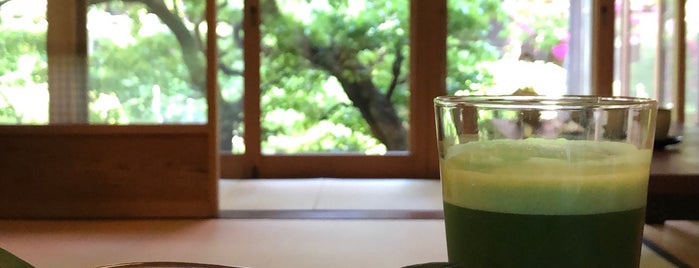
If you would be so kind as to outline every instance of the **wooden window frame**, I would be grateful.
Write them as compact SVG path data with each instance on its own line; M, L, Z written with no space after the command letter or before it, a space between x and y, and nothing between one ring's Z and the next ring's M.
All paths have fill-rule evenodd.
M410 90L410 116L409 151L381 156L341 155L262 155L260 148L261 131L259 118L252 116L246 116L244 138L247 152L242 155L225 154L221 156L221 175L225 178L271 178L316 177L364 177L439 178L439 172L432 101L434 97L445 94L446 65L447 7L447 0L426 1L410 0ZM611 96L614 70L614 0L592 1L592 23L591 66L597 66L590 71L592 95ZM259 0L245 0L245 23L244 28L246 33L245 50L245 115L260 115L259 38Z
M244 98L245 130L244 137L246 150L245 154L239 155L225 154L221 156L221 175L225 178L264 178L325 177L364 177L437 178L439 174L436 147L433 107L432 101L435 96L445 94L446 66L446 0L430 1L410 0L410 42L411 46L410 67L410 116L409 151L392 153L384 156L343 154L262 155L260 146L261 129L259 120L260 108L259 68L260 60L259 0L245 0L244 27L246 35L244 46L245 54L245 94Z
M89 125L87 118L87 91L86 0L59 1L49 0L47 4L47 44L50 105L49 125L22 125L0 126L0 169L4 171L0 181L0 218L195 218L209 218L218 216L218 171L216 93L216 38L214 30L208 33L207 78L207 105L214 108L207 111L208 122L204 124L174 125ZM207 0L207 18L215 17L215 0ZM215 20L206 20L210 30L215 27Z
M663 12L669 8L675 11L672 18L674 25L672 34L671 53L672 72L670 77L666 77L666 60L665 53L668 48L663 39L665 32L663 27L658 27L657 39L655 78L654 91L660 104L664 106L666 102L672 102L673 120L678 126L685 125L686 104L686 24L685 20L686 12L686 0L658 0L658 25L664 25ZM622 94L628 94L628 85L630 78L630 50L629 46L630 32L623 30L630 21L630 0L620 0L622 9L621 20L622 34L620 64L621 68L619 72L621 79ZM600 45L604 47L602 54L609 53L608 49L613 49L614 27L613 29L614 14L611 14L612 28L601 31L605 38L610 35L612 41ZM600 7L605 6L613 8L614 0L605 0L598 3ZM674 91L671 100L666 99L665 94L667 90ZM669 88L664 85L664 79L671 79ZM605 59L601 55L597 55L598 60ZM611 91L607 92L605 87L605 94L611 95ZM608 56L614 57L613 53Z
M320 177L367 177L438 178L439 172L435 137L432 99L436 96L445 94L446 62L447 0L426 1L410 0L410 99L410 115L409 152L391 152L382 156L351 154L335 154L265 155L261 153L261 127L259 117L260 109L260 13L260 0L244 0L244 58L245 62L244 97L244 137L246 153L238 155L217 153L218 173L222 178L271 178ZM591 1L592 17L591 70L590 75L592 95L611 96L614 70L614 0ZM56 35L53 30L48 34L49 50L58 50L68 54L85 55L80 45L64 47L54 45L68 36L69 42L80 44L86 42L80 34L85 28L63 26L64 34ZM678 71L673 79L677 92L676 119L682 123L684 119L684 38L677 38L678 52L675 56ZM216 97L217 83L209 82L207 86L209 111L207 129L217 133L216 114L217 106ZM70 114L66 122L84 122L83 113L77 106L85 105L79 100L68 113L51 108L51 114ZM68 2L73 4L51 9L47 17L65 16L65 10L81 11L79 4L85 1L73 0ZM57 75L50 73L50 86L73 90L86 88L84 81L74 81L69 84L51 79ZM207 81L217 81L216 62L216 53L207 53ZM207 19L213 23L216 19L214 0L208 0ZM216 51L215 31L209 31L208 48L210 52ZM685 36L684 19L675 19L678 24L676 36ZM684 1L676 1L679 18L684 15ZM70 72L86 72L86 66L76 64ZM60 59L50 58L50 69L60 64ZM84 23L79 16L72 16L75 24ZM84 58L77 57L82 63Z

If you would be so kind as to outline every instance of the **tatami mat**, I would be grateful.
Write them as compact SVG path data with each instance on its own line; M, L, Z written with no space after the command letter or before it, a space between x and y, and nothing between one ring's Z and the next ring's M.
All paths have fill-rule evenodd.
M256 179L252 180L226 179L221 181L219 192L220 196L219 206L221 210L247 210L296 209L300 210L317 209L331 210L336 209L395 209L418 210L442 210L442 205L440 184L438 180L418 179L350 179L316 178L314 179Z

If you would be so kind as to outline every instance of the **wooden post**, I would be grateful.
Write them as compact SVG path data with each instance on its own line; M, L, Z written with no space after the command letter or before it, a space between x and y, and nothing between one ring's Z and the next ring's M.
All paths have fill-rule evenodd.
M47 40L49 99L49 123L54 124L77 123L88 123L87 84L88 77L87 73L87 44L86 21L86 1L73 0L69 1L47 1L47 19L48 23Z
M593 1L593 19L592 23L593 27L592 40L592 58L591 62L592 70L591 78L592 82L592 92L594 95L609 96L613 95L612 88L614 69L613 61L608 60L614 58L614 0L600 0L598 1Z
M410 35L411 43L410 70L410 85L411 89L410 104L411 109L410 118L411 129L420 129L411 133L410 140L411 153L418 157L415 163L424 163L425 166L415 165L424 172L423 177L434 178L439 178L438 156L433 108L433 99L438 95L446 95L446 65L447 5L446 0L430 1L412 0L410 8Z

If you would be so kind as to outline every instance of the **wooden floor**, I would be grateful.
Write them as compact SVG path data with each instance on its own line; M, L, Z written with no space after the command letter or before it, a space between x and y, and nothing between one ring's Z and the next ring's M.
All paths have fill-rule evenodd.
M699 221L667 221L663 224L659 225L646 225L644 231L645 238L649 240L660 248L691 267L699 267Z
M219 199L222 218L241 219L247 218L270 219L425 219L441 217L441 188L438 180L387 179L341 179L319 178L294 180L282 179L242 180L222 180L220 184ZM646 225L644 232L646 243L657 247L659 251L667 253L667 259L676 259L676 263L685 264L689 267L699 268L699 221L667 221L662 225Z

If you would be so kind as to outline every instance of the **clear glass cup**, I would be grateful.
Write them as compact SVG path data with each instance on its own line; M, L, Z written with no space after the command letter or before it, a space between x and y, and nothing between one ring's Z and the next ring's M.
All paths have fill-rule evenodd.
M620 97L570 96L441 96L434 99L449 262L462 267L639 267L648 180L654 139L657 102L649 99Z

